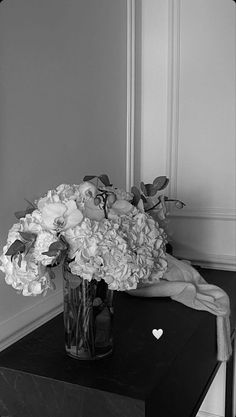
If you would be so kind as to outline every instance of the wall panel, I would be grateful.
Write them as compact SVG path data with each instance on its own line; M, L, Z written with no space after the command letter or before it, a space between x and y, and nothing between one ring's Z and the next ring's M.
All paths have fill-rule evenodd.
M235 225L236 216L235 203L235 80L235 6L233 2L209 1L196 2L183 0L170 2L170 12L172 16L170 31L172 38L170 45L172 58L169 62L171 66L169 82L170 86L169 98L171 111L170 122L169 153L167 157L171 181L170 194L186 202L186 206L182 211L172 210L171 223L175 255L201 261L213 268L235 269L236 232ZM219 262L214 262L218 258Z

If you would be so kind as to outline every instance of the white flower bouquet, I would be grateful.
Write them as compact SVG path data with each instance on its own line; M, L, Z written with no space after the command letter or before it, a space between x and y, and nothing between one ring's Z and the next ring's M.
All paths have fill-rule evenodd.
M64 297L64 318L66 350L69 355L81 359L94 359L106 356L112 352L113 290L124 291L135 289L140 285L152 282L155 275L155 282L162 278L167 268L166 251L167 238L163 228L156 222L156 218L163 220L166 212L165 203L168 199L159 194L169 182L166 177L157 177L152 184L141 184L141 190L134 186L130 193L112 186L107 175L86 176L81 184L77 185L62 184L34 202L24 211L15 213L19 222L13 225L8 234L7 242L0 257L0 268L5 274L5 282L25 296L45 295L49 289L55 288L54 279L54 266L62 265ZM154 217L150 216L146 211L150 211ZM179 205L183 203L173 200Z
M145 210L150 210L153 206L163 217L165 213L163 196L158 197L154 205L149 202L157 193L167 185L168 181L167 177L159 177L154 181L153 185L141 183L141 192L134 186L130 193L112 186L107 175L99 176L86 176L81 184L77 185L62 184L53 190L49 190L46 195L34 202L23 212L17 212L16 215L19 220L10 230L0 259L1 263L0 268L5 274L6 283L26 296L44 294L50 289L54 287L54 276L53 267L66 261L72 274L89 281L93 279L99 281L103 279L108 285L109 289L123 291L137 288L138 283L148 282L153 271L158 280L165 272L167 265L165 253L166 237L164 230L157 223ZM96 180L96 185L91 181Z

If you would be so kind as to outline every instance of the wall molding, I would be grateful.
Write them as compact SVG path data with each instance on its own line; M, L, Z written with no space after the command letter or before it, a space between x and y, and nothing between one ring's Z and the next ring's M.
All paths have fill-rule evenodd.
M126 190L129 191L134 183L134 122L135 92L135 0L127 0L127 64L127 100L126 104L127 108L126 125Z
M212 219L228 221L235 221L236 219L236 211L233 209L227 209L221 208L214 207L210 208L200 208L188 209L184 208L180 210L178 209L172 209L169 216L171 218L179 217L186 218L199 218Z
M174 252L174 256L191 261L192 264L198 265L205 268L224 270L231 271L236 271L236 257L232 255L204 253L198 253L185 249L179 249L176 247Z
M169 191L169 195L173 197L177 195L178 162L179 131L179 103L180 69L180 0L169 0L168 9L169 16L168 17L168 80L167 103L167 155L166 168L167 174L170 179Z
M178 194L178 160L179 138L179 102L180 80L180 35L181 13L181 5L180 0L169 0L168 6L169 10L168 29L168 37L169 41L168 47L169 51L168 56L168 76L167 109L167 159L166 163L167 169L167 174L170 179L169 194L172 198L177 198ZM208 208L206 207L202 208L186 209L179 210L172 207L170 209L170 217L197 218L216 219L230 221L236 221L236 213L235 209L212 207Z
M178 191L179 169L179 156L180 142L179 137L180 119L180 76L181 40L180 36L181 32L181 0L168 0L168 11L169 15L168 24L168 80L167 103L167 146L166 169L167 175L170 179L169 192L169 197L174 198L178 198L179 190ZM236 218L236 212L235 208L214 207L200 207L194 206L190 207L185 207L180 210L173 205L169 207L169 220L177 221L183 219L196 219L200 222L208 221L235 222ZM204 267L209 268L229 270L236 270L236 261L234 256L218 254L213 256L211 253L201 253L201 249L197 252L190 251L187 247L183 248L180 245L178 250L178 243L176 240L176 256L188 259ZM186 227L195 227L195 224L191 225L187 223ZM219 227L223 227L223 225L219 223ZM215 251L220 251L220 248Z
M63 297L62 290L59 290L45 297L42 299L40 296L40 300L35 304L4 321L0 323L0 333L1 337L0 344L0 351L8 347L26 335L51 319L63 311Z

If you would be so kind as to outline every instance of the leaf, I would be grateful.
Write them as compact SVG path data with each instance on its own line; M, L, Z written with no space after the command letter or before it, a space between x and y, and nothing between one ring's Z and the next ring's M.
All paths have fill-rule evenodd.
M168 183L169 183L169 179L165 176L159 176L154 179L153 184L155 188L157 191L162 190L167 187Z
M23 216L24 218L27 214L31 214L35 209L32 207L27 208L26 210L22 211L18 211L14 213L15 216L18 220L22 218Z
M46 255L50 257L54 257L58 255L58 251L56 250L49 250L41 253L43 254L41 255Z
M15 217L18 219L25 217L26 213L25 211L18 211L14 213Z
M111 186L112 184L110 182L109 177L105 174L103 174L98 177L102 183L106 186Z
M26 242L25 245L25 254L27 255L32 247L34 246L34 242Z
M141 198L141 195L139 189L137 187L133 186L131 189L131 192L134 196L132 202L133 205L136 206L137 206Z
M69 246L69 245L64 236L62 235L61 234L60 239L64 244L64 248L68 248Z
M67 245L61 240L54 242L49 246L49 251L60 251L66 249L67 249Z
M10 246L5 254L7 256L13 256L17 254L18 253L23 253L25 250L25 243L24 243L18 239L14 241L11 246Z
M34 243L37 237L37 235L33 233L27 232L19 232L20 236L22 237L25 242L30 242Z
M24 200L30 205L30 209L31 208L37 209L37 206L36 205L25 198Z
M65 255L66 257L67 250L61 250L58 255L57 258L56 258L54 263L58 265L63 261L64 261Z
M148 196L154 196L158 190L157 189L153 184L145 184L146 194Z
M141 191L142 191L144 195L147 195L145 184L142 182L140 184Z
M94 175L86 175L88 176L84 176L83 180L84 182L89 181L90 181L98 176Z

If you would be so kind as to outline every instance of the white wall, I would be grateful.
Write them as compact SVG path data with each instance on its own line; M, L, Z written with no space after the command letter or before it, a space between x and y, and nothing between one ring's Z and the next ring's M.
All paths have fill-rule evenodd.
M168 2L165 0L149 0L142 3L142 24L141 47L142 51L141 70L141 143L140 168L140 179L147 181L153 180L157 176L166 173L167 145L167 108L168 68Z
M0 184L1 195L0 226L0 246L4 245L8 230L15 221L13 212L26 207L24 198L31 200L61 183L79 183L85 174L94 174L107 173L115 184L125 187L126 178L126 16L126 0L71 0L67 1L59 0L13 0L2 2L0 6ZM0 284L0 348L4 347L35 325L45 320L58 311L61 305L61 281L59 276L56 283L58 292L49 294L44 298L27 298L19 295L1 279Z
M235 12L235 5L234 1L208 0L193 1L181 0L179 8L179 19L175 21L179 28L179 62L175 62L176 69L179 73L175 94L178 100L175 107L172 122L176 122L176 126L172 135L172 157L170 165L172 184L172 191L187 203L187 207L181 212L174 212L176 217L172 220L173 236L177 255L182 256L199 261L204 264L222 269L236 269L236 230L235 226L236 214L235 205L236 201L235 142L235 56L236 52L235 29L236 25Z
M147 182L152 181L156 175L167 175L171 179L169 190L170 195L183 200L188 205L181 211L171 210L169 229L176 256L187 258L207 267L234 270L236 266L235 193L235 68L236 40L235 36L236 10L235 3L230 0L146 0L138 4L142 20L138 27L142 35L136 37L141 54L141 126L136 135L137 150L141 162L140 171L135 173L137 182L141 179ZM199 416L224 416L225 366L222 366L200 411Z
M136 180L151 181L157 175L165 174L170 177L169 194L184 201L187 207L182 210L172 210L170 228L176 256L188 258L210 267L232 270L236 268L235 256L236 250L235 165L235 3L230 0L223 1L219 0L169 0L148 0L142 3L142 31L141 44L142 52L141 133L137 140L141 142L141 162L140 173L136 173Z

